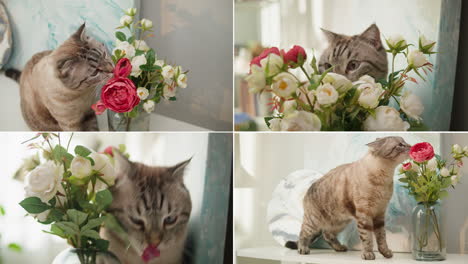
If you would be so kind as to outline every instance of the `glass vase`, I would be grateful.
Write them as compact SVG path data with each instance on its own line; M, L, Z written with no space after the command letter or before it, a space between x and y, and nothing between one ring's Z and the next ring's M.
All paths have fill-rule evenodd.
M414 260L427 261L438 261L446 259L446 246L445 233L443 229L443 224L440 209L440 201L432 204L426 203L420 203L413 209L412 220L412 225L413 229L411 234L412 252Z
M139 111L135 117L129 117L129 113L118 113L108 110L108 119L109 131L149 131L150 119L150 114L144 111Z
M119 260L113 253L109 252L101 252L72 248L68 248L58 254L53 261L52 264L96 264L98 259L104 259L106 264L120 264Z

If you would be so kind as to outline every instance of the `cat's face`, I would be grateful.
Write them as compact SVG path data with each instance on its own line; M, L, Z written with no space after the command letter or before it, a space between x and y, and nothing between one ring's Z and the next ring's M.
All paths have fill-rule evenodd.
M393 161L398 164L409 158L409 151L411 147L402 137L386 137L384 138L379 138L375 141L367 144L370 148L370 150L375 156Z
M319 61L319 69L322 73L333 66L332 72L346 76L350 81L357 81L361 76L368 75L378 80L386 78L388 70L387 54L382 44L380 36L380 32L377 26L373 24L365 31L361 35L349 36L338 34L325 30L323 31L328 40L329 45L322 54Z
M56 62L56 68L57 76L68 89L85 89L94 88L99 85L104 83L112 77L113 66L113 62L109 53L105 45L89 36L85 32L85 24L83 24L72 36L53 52L53 56Z
M183 182L184 170L189 161L183 162L172 167L152 167L129 161L120 155L116 154L116 158L118 175L116 185L111 188L114 199L109 211L113 213L127 231L131 245L140 256L147 246L152 245L158 248L161 254L175 245L185 240L187 226L191 212L191 202L190 195Z

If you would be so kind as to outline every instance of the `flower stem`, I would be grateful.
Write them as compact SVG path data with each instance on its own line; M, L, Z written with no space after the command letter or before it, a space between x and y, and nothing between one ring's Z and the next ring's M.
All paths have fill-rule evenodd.
M310 84L312 81L310 77L307 72L303 66L302 64L300 67L301 69L304 73L309 81Z

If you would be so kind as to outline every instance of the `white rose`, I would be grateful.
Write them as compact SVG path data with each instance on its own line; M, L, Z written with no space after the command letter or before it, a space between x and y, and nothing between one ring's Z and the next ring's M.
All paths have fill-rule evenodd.
M407 43L403 36L399 34L396 34L387 39L387 42L391 49L392 48L397 49L407 45Z
M372 77L368 75L363 75L365 76L361 76L359 79L360 82L363 83L375 84L375 79Z
M320 131L321 127L321 122L319 118L314 114L309 112L303 111L294 111L294 112L284 117L281 123L281 130L284 131Z
M441 176L446 177L450 176L450 171L445 167L443 167L440 172Z
M316 93L317 102L321 105L327 105L334 104L338 99L338 93L334 87L331 84L327 83L322 85L317 88Z
M288 100L283 103L283 113L284 115L288 115L292 113L297 110L297 102L294 100Z
M56 194L61 183L63 176L63 166L57 165L52 161L48 161L42 164L41 164L36 167L26 175L25 180L25 191L27 197L38 197L42 202L46 203L50 201Z
M134 45L134 47L138 50L144 51L145 52L150 50L150 48L144 40L135 40Z
M418 165L414 162L412 162L412 166L411 170L417 172L419 172L419 167L420 169L419 165Z
M129 16L130 15L126 15L124 16L120 19L120 23L122 26L126 26L130 25L133 21L133 17Z
M163 76L165 80L170 80L174 77L175 73L175 69L171 66L169 65L167 65L162 68L162 76Z
M456 185L458 182L459 181L457 176L455 175L451 177L452 185Z
M141 22L141 24L143 28L143 29L148 30L152 28L153 26L153 22L151 20L144 18L146 19L142 19Z
M149 92L148 89L147 89L143 87L139 87L138 89L137 87L137 93L138 97L142 100L144 100L149 96Z
M154 111L155 107L155 102L151 100L146 101L143 105L143 109L148 113L150 113Z
M155 65L158 66L160 66L162 68L164 65L165 64L164 60L157 60L156 62L155 60Z
M386 106L380 106L376 108L375 114L375 118L370 114L364 122L364 130L369 131L404 131L408 130L410 126L409 123L402 120L398 111L392 107Z
M419 97L416 95L410 92L406 91L401 98L400 105L401 110L403 110L408 116L408 117L412 118L416 120L421 120L421 117L420 117L424 110L424 107Z
M342 93L352 88L353 84L353 83L344 76L339 74L333 73L329 73L324 77L323 82L325 83L329 83L338 91Z
M69 169L73 176L74 176L81 179L91 175L92 171L92 166L90 160L80 156L75 156L71 163L70 168L71 169Z
M467 155L468 153L468 146L465 146L463 149L464 154Z
M416 68L422 67L424 65L428 62L426 56L421 51L417 50L413 50L411 51L410 51L407 58L409 64Z
M433 171L437 169L437 161L435 157L430 160L428 162L426 167L431 171Z
M377 87L371 87L370 84L362 84L358 89L364 86L368 86L361 90L361 93L358 99L358 103L363 107L367 109L373 109L377 107L379 103L381 95L385 92L384 91L381 87L375 86Z
M126 15L131 16L135 16L137 11L137 9L135 8L128 8L125 12Z
M167 99L172 98L170 97L175 97L177 91L176 87L172 85L168 85L166 84L163 89L163 96Z
M425 51L432 52L435 46L435 41L428 40L424 35L421 35L419 40L422 48L428 47L428 49L425 49Z
M177 79L177 85L182 88L186 88L187 86L187 78L186 74L180 74L178 78Z
M94 164L93 169L100 172L103 175L99 176L107 183L105 183L101 181L99 179L96 181L95 190L96 191L107 189L109 187L105 184L109 184L109 186L113 186L115 183L115 179L116 177L114 167L110 160L108 156L104 154L93 152L88 156L94 160Z
M114 53L118 50L122 51L124 53L124 57L129 59L134 57L136 52L135 49L129 42L125 41L121 42L122 41L117 41L117 43L116 47L113 51L114 56L117 53Z
M291 74L284 72L283 72L274 77L273 82L272 89L273 91L276 95L281 97L287 99L291 98L293 93L295 93L298 87L298 85L297 81Z
M263 69L265 70L267 67L268 64L269 74L269 76L272 76L278 74L281 70L283 66L284 62L283 58L282 57L277 55L278 54L270 53L267 58L262 59L260 63Z
M257 93L264 89L266 85L266 80L265 76L264 71L262 68L257 65L252 65L251 69L251 73L244 79L247 81L249 88L249 92L253 93Z
M140 66L145 65L147 64L147 60L145 56L144 55L140 55L135 57L131 60L132 68L131 76L138 77L142 72L142 70L140 68Z
M452 149L453 153L459 154L462 153L463 150L462 149L460 145L456 144L452 146Z
M281 123L282 119L278 118L274 118L269 121L270 126L270 130L273 131L281 131Z

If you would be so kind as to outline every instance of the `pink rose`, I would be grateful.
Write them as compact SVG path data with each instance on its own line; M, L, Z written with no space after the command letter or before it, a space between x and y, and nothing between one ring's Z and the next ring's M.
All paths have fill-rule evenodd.
M402 166L404 171L408 171L411 170L412 166L412 163L410 162L403 164L403 166Z
M112 146L108 146L108 147L104 149L103 153L107 154L113 157L113 148Z
M126 78L113 78L102 88L101 95L101 99L103 104L109 109L115 112L119 113L130 112L136 106L140 103L140 99L137 94L135 85L130 79Z
M250 64L250 66L255 65L257 65L261 67L261 60L268 57L271 53L276 54L279 56L281 56L284 51L282 52L276 47L271 47L273 48L266 49L258 56L253 59Z
M103 114L103 113L107 108L102 101L98 101L97 103L92 105L91 108L95 111L96 115L100 115Z
M294 68L298 67L303 65L303 64L307 58L307 56L305 50L300 46L296 45L291 49L284 55L284 62Z
M421 142L423 143L418 143L411 147L409 154L411 158L415 161L419 163L432 159L435 155L433 147L429 143L425 142Z
M132 66L130 60L126 58L121 58L117 63L117 64L114 69L114 76L117 78L125 78L129 76L132 70Z

